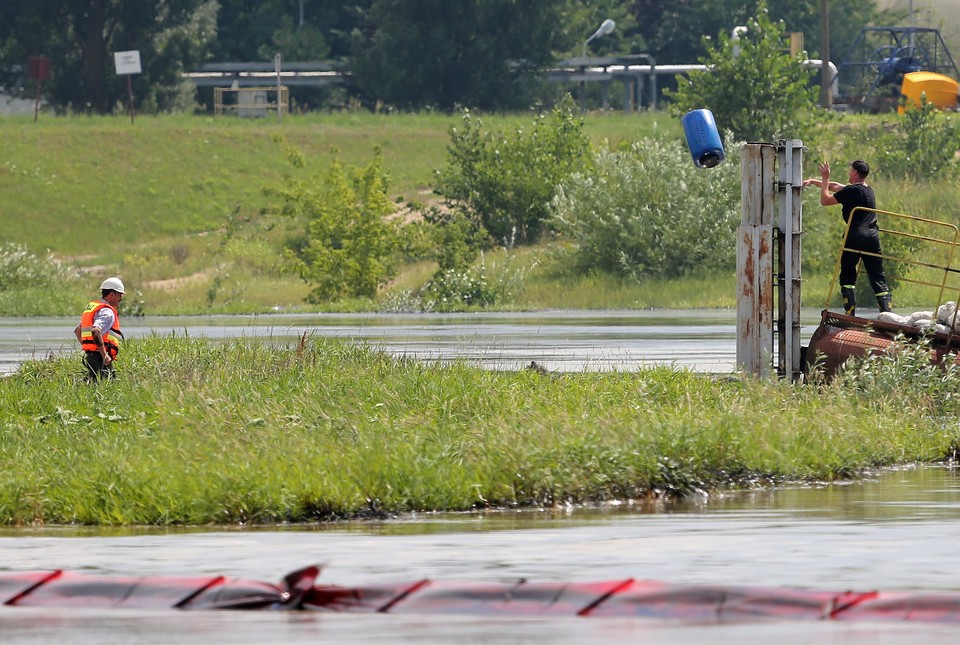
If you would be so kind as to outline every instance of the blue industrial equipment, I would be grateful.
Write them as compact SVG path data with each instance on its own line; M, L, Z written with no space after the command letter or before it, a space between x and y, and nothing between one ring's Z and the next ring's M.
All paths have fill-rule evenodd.
M877 111L896 109L904 74L927 70L960 80L960 73L938 29L911 27L870 27L863 28L839 66L839 103L845 103L854 109Z

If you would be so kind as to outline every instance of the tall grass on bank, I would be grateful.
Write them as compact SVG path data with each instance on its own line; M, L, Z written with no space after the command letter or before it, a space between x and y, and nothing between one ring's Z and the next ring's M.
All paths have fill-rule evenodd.
M945 423L936 402L893 390L874 397L862 387L806 386L712 378L666 367L631 373L542 374L536 371L494 372L462 364L428 365L330 339L306 339L298 347L276 347L260 341L217 343L172 335L128 342L118 364L120 378L93 386L82 383L78 356L30 362L0 385L0 523L10 525L69 523L105 525L218 524L320 521L415 511L530 506L656 497L787 480L822 480L853 475L866 468L904 462L940 460L952 453L960 433L955 423Z

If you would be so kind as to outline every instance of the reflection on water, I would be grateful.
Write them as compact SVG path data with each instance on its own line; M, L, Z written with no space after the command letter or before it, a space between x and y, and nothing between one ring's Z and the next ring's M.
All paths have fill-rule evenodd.
M579 581L637 577L686 584L734 584L844 590L959 590L954 567L960 530L960 473L947 467L924 467L877 473L859 482L736 493L674 505L425 515L380 522L308 527L287 526L250 529L133 530L53 529L7 530L0 534L0 566L5 570L64 568L88 573L122 575L182 575L215 574L274 581L286 572L310 563L326 563L321 581L345 584L421 579ZM785 623L711 627L656 625L634 621L500 619L479 621L469 618L390 616L293 617L262 614L185 616L156 613L135 616L78 610L55 612L52 622L14 608L0 610L5 637L16 632L15 642L41 642L36 634L58 639L163 641L165 635L190 644L230 638L239 642L375 642L389 637L393 642L499 641L593 643L603 633L614 643L642 638L669 643L802 641L873 643L894 642L892 635L941 639L947 632L937 625L865 625Z

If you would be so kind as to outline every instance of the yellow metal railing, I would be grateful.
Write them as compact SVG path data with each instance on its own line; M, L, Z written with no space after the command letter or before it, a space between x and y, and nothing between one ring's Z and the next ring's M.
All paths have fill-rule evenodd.
M960 229L955 225L935 220L894 212L858 207L853 209L846 225L840 252L837 257L834 274L824 308L828 309L835 287L838 282L842 255L846 251L855 252L861 255L881 258L909 266L932 270L934 276L939 275L939 281L928 280L900 275L888 275L888 279L930 287L938 289L937 300L933 310L936 311L944 301L944 294L948 289L960 295L960 285L949 284L949 276L960 273L960 269L953 266L957 248L960 243ZM896 236L919 242L930 251L929 257L936 257L939 251L946 249L946 261L944 265L922 259L906 258L880 253L873 253L847 247L847 242L852 223L858 211L872 211L882 216L910 221L929 228L928 235L880 227L879 231L886 236ZM920 258L928 257L927 253L920 253Z

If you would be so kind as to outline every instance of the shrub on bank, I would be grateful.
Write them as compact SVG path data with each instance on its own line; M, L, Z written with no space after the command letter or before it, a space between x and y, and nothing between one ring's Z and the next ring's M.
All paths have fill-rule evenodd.
M589 170L575 174L562 183L552 204L551 225L563 239L573 244L573 260L582 270L600 270L641 280L652 277L679 277L692 274L733 269L736 263L735 233L740 221L740 183L739 144L727 141L728 158L724 163L708 171L697 170L691 163L689 155L680 140L661 138L642 139L623 151L600 150L595 154Z
M450 207L464 214L479 226L498 244L530 244L536 242L544 231L549 202L558 184L582 164L589 148L589 141L584 131L583 122L571 98L567 96L550 114L536 116L531 126L506 132L486 129L481 120L467 110L463 113L461 125L451 128L447 168L437 173L435 190L448 201Z
M395 223L386 217L394 211L387 196L388 177L382 168L382 153L377 150L371 163L363 168L347 167L336 161L325 175L310 184L289 178L283 188L268 191L276 201L270 212L293 218L303 225L303 235L288 245L288 255L304 281L312 286L307 300L314 303L351 297L374 297L382 285L396 274L394 251L400 242Z
M0 245L0 309L5 315L28 316L79 314L88 293L75 271L62 264L49 251L42 257L20 244L7 242Z

